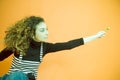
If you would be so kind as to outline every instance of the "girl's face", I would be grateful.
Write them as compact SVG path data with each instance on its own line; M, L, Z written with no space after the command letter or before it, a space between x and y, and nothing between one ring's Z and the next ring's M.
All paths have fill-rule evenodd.
M41 22L37 25L36 26L35 35L34 40L38 42L43 42L47 41L48 37L48 29L46 24L44 23L46 22Z

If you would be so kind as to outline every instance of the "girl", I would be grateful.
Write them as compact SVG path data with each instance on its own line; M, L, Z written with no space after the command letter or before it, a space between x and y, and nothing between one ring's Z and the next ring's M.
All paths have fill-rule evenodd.
M105 35L105 31L101 31L96 34L89 37L76 39L68 41L69 42L55 43L56 44L46 42L48 38L48 29L43 18L34 16L30 16L30 17L25 18L19 21L10 28L6 33L5 40L6 48L1 51L0 54L0 61L4 60L12 54L14 54L13 60L10 68L7 74L2 77L1 78L0 80L35 80L37 76L37 72L38 66L42 61L42 59L47 53L52 52L63 50L68 50L84 44L88 42L101 37L104 35Z

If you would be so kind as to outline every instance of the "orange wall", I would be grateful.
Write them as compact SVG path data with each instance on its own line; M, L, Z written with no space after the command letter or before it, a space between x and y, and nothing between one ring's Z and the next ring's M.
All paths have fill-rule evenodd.
M2 50L5 46L4 47L3 39L5 35L4 31L6 30L8 26L12 24L18 20L26 16L33 15L41 16L45 18L47 24L49 29L49 42L60 42L67 41L69 40L87 36L94 34L99 31L104 29L110 25L111 29L106 35L106 36L100 39L94 41L87 44L68 51L62 51L46 55L44 58L43 63L40 65L39 70L39 75L38 80L120 80L120 48L119 50L120 44L120 36L119 38L120 31L119 26L120 28L120 1L118 0L11 0L1 0L0 3L0 38L1 36L0 42L1 42L0 46L0 50ZM12 58L12 56L7 59L1 62L0 63L0 75L2 75L8 71Z

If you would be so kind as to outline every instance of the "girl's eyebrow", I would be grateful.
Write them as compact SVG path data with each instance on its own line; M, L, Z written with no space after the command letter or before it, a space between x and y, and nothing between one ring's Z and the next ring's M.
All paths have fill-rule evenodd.
M41 27L39 28L42 29L47 29L48 31L48 26L47 28Z
M45 29L41 27L40 29Z
M39 29L43 29L45 28L41 28Z

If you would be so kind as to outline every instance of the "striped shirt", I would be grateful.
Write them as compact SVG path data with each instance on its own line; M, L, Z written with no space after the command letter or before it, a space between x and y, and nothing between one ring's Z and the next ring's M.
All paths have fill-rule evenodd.
M35 76L36 79L37 75L37 71L39 63L42 62L43 52L43 43L41 43L40 50L40 62L34 61L22 60L23 58L24 57L20 54L19 58L18 58L14 56L10 70L9 69L8 74L12 72L19 71L21 71L26 74L31 73Z
M38 66L40 63L41 62L32 61L22 60L18 58L17 58L14 56L11 67L10 68L8 72L8 74L12 72L19 71L21 71L26 74L31 73L33 73L36 78L37 76L37 72Z

